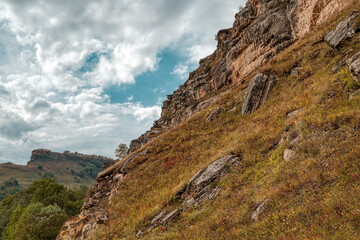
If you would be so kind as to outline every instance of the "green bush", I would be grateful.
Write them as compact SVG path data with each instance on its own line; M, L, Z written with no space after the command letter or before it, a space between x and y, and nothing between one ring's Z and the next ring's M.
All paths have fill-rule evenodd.
M28 188L6 198L0 204L0 239L55 239L56 236L61 226L66 219L79 213L85 197L86 188L82 187L78 189L67 189L65 186L58 184L54 179L47 178L33 182ZM30 225L32 222L33 226Z

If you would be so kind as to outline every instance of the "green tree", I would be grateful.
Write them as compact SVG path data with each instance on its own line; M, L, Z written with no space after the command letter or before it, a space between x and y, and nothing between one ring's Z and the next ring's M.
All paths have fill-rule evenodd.
M63 223L67 218L66 212L56 205L51 205L44 207L44 205L40 203L32 203L24 210L15 226L15 232L9 232L9 237L16 236L12 239L27 240L48 240L55 239Z
M122 143L121 143L115 151L115 156L121 159L122 158L126 156L128 151L128 146L126 144Z
M6 228L6 233L8 237L7 238L11 240L14 239L15 239L16 235L16 230L15 232L16 226L16 225L18 222L20 217L24 210L21 205L18 205L12 213L10 219L10 220Z

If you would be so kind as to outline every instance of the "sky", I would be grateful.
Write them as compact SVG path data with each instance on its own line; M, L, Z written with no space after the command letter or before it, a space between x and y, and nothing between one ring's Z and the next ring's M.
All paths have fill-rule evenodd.
M218 30L231 27L239 7L245 4L245 0L58 0L0 0L0 163L9 162L24 164L29 161L32 149L44 148L59 152L67 150L113 157L115 148L121 143L128 143L152 127L153 121L160 117L162 101L187 79L189 72L195 70L200 59L212 53L216 47L215 35Z

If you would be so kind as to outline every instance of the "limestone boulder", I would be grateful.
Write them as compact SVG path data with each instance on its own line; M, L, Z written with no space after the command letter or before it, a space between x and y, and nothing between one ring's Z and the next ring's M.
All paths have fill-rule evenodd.
M335 48L337 47L344 41L355 36L356 32L360 31L360 25L358 21L356 20L360 17L360 12L355 11L357 12L353 12L350 14L342 21L337 25L336 29L333 30L325 36L325 41L330 45Z
M269 76L265 74L261 73L259 73L252 79L246 93L244 98L244 102L242 106L242 115L245 116L249 114L250 114L256 110L262 105L264 104L272 88L275 84L277 80L275 76Z

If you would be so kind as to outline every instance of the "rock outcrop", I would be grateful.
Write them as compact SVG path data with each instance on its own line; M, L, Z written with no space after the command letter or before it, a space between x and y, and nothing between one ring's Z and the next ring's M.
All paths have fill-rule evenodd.
M351 14L346 17L346 19L339 23L335 29L325 36L325 41L330 45L335 48L339 46L342 42L350 38L354 37L354 36L360 29L360 23L358 19L360 15L360 12L352 12Z
M124 179L129 170L129 166L131 162L146 154L146 151L142 151L128 156L98 174L97 183L93 188L89 197L85 201L80 214L68 220L63 226L57 238L58 239L68 240L77 239L87 239L91 234L95 230L107 220L108 216L106 206L113 195L116 194L117 190Z
M193 176L189 182L181 191L177 193L175 197L183 202L182 207L174 210L168 213L166 209L159 212L151 221L149 226L147 230L140 230L138 231L137 236L145 234L148 229L149 231L155 228L160 225L165 226L176 220L179 216L181 212L193 207L198 207L207 200L211 200L215 199L218 195L220 191L220 187L217 183L221 178L224 175L236 164L240 162L241 158L233 155L229 155L221 158L215 161L208 166L204 168L199 171Z
M244 97L244 102L242 106L242 115L245 116L249 114L250 114L256 110L262 105L263 105L267 98L270 91L275 84L276 82L276 77L274 76L268 76L262 73L259 73L252 79Z
M215 161L205 168L201 170L194 175L186 186L183 193L181 191L181 197L186 203L186 208L190 207L195 206L200 204L207 199L213 199L217 194L218 186L212 184L222 176L227 173L232 166L236 163L240 162L240 158L231 154L230 156L226 156Z
M358 81L356 82L360 83L360 51L353 56L354 57L349 58L346 62L349 67L349 69L355 81Z

